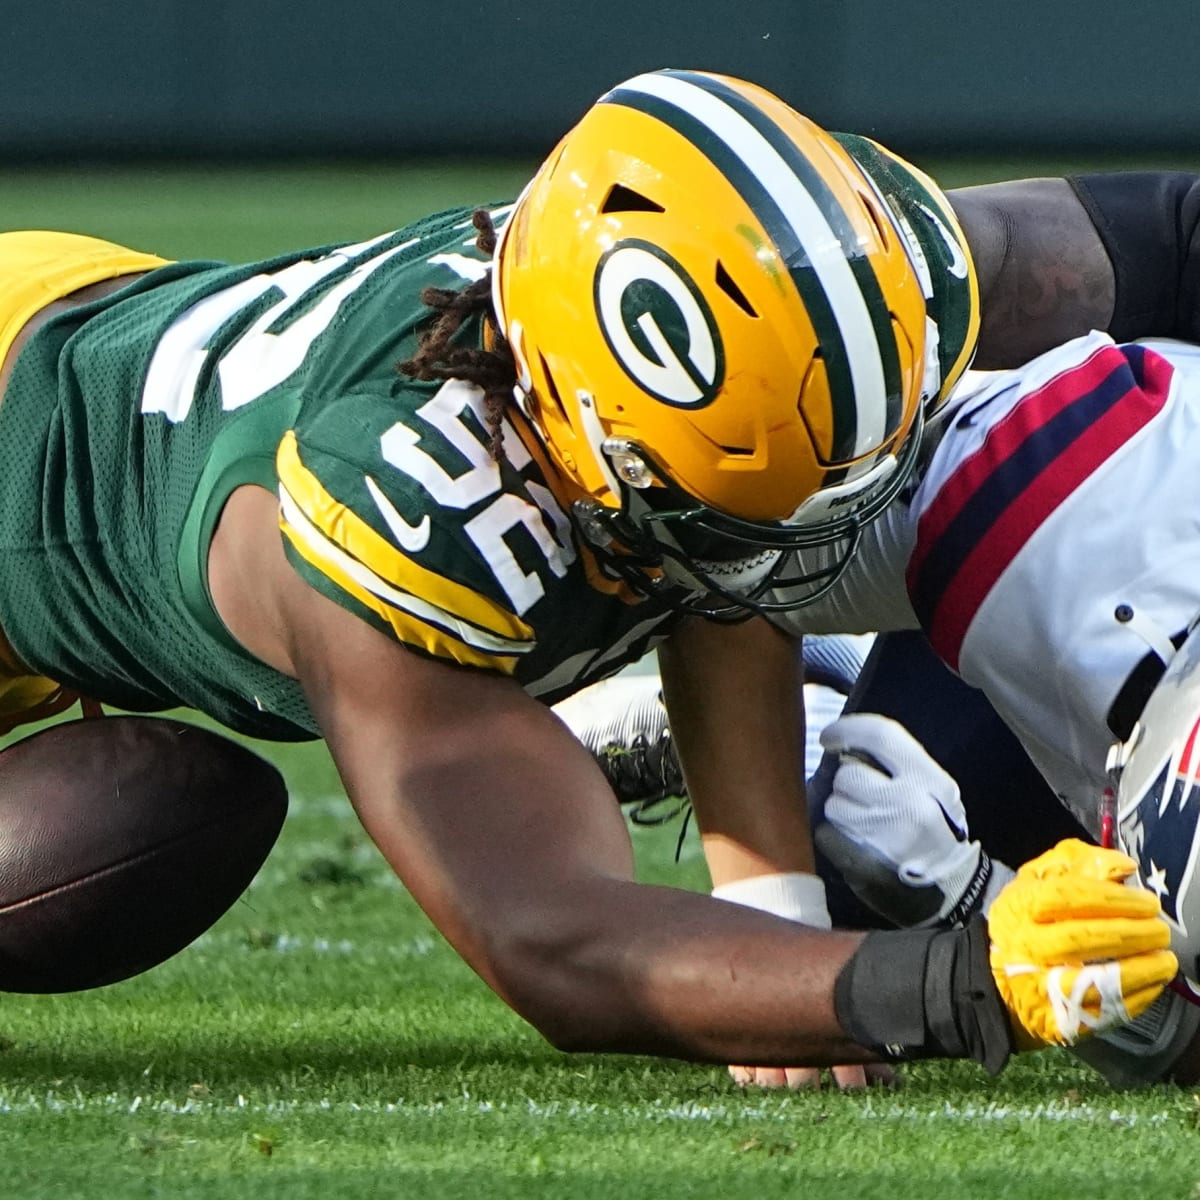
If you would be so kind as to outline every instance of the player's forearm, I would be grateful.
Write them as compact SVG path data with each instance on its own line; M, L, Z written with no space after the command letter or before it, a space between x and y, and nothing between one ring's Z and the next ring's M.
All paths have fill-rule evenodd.
M714 884L775 872L813 872L814 858L804 799L802 677L799 644L760 619L731 627L696 621L681 628L658 652L673 738L680 758Z
M511 915L490 947L493 953L486 972L509 1004L555 1046L567 1051L643 1053L718 1063L747 1061L766 1064L830 1064L864 1060L871 1057L847 1037L836 1017L833 1000L834 980L862 938L857 933L819 934L783 920L691 893L636 884L601 881L572 888L572 901L528 913L525 923Z
M544 951L527 959L520 978L505 974L505 995L550 1041L567 1050L651 1053L702 1061L804 1066L835 1065L886 1058L972 1057L994 1072L1003 1066L1014 1046L1013 1027L993 977L987 929L979 920L956 932L910 931L871 934L821 933L701 896L629 884L589 897L592 936L547 939L544 920L531 926L533 939Z

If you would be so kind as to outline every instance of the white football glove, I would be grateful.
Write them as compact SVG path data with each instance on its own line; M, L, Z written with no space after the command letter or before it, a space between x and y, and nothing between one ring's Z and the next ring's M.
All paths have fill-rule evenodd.
M817 845L864 904L901 927L961 926L977 911L986 912L992 900L1014 873L1002 863L992 861L978 842L968 840L966 816L956 783L899 723L875 714L853 714L840 717L822 732L822 745L840 759L825 809L825 822L814 831Z

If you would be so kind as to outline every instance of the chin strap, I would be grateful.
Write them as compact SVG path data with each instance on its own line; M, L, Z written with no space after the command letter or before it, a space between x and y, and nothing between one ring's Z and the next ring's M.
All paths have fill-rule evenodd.
M789 565L799 566L798 552L781 549L762 577L747 592L736 592L682 551L641 531L622 513L591 499L575 501L572 507L579 528L606 573L623 581L634 593L683 614L700 616L719 623L738 623L760 615L789 611L816 602L835 586L853 558L861 538L861 527L853 526L833 561L806 573L785 577L783 573ZM693 586L671 579L668 564L674 564ZM647 520L661 521L687 514L654 514ZM775 588L786 594L775 600L763 599ZM774 548L759 546L763 552Z

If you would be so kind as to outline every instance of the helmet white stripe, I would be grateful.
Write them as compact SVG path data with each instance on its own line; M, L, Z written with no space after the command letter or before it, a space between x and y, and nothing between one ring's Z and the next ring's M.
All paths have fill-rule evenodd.
M736 156L769 192L804 250L826 294L845 346L855 394L857 414L856 457L878 448L886 437L887 395L880 348L876 340L870 313L836 234L801 179L755 127L720 97L686 80L661 73L647 73L623 83L620 89L647 94L674 106L701 122Z

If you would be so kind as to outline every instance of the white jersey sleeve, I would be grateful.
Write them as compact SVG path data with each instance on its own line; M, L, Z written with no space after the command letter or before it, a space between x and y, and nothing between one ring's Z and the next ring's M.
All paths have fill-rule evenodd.
M1170 655L1172 638L1188 627L1200 606L1200 430L1200 349L1169 342L1117 346L1105 335L1091 334L1041 357L1020 372L1004 373L959 409L924 474L913 502L916 531L905 574L912 605L936 652L969 683L983 690L1052 786L1085 825L1095 828L1108 748L1114 740L1113 706L1136 667L1150 654Z
M966 681L984 692L1053 788L1084 825L1095 829L1108 748L1118 737L1120 708L1135 672L1155 674L1200 610L1200 347L1165 340L1120 346L1098 332L1064 345L1016 371L974 376L940 415L916 489L865 531L859 553L836 587L815 604L775 618L792 633L923 628L939 656Z
M905 588L904 567L910 555L916 525L908 504L898 500L863 531L858 550L836 584L818 599L801 607L776 613L771 618L778 628L794 636L809 634L860 634L918 628L918 622ZM797 553L801 574L828 566L835 555L823 547ZM770 596L776 602L787 598L787 588L777 588Z

